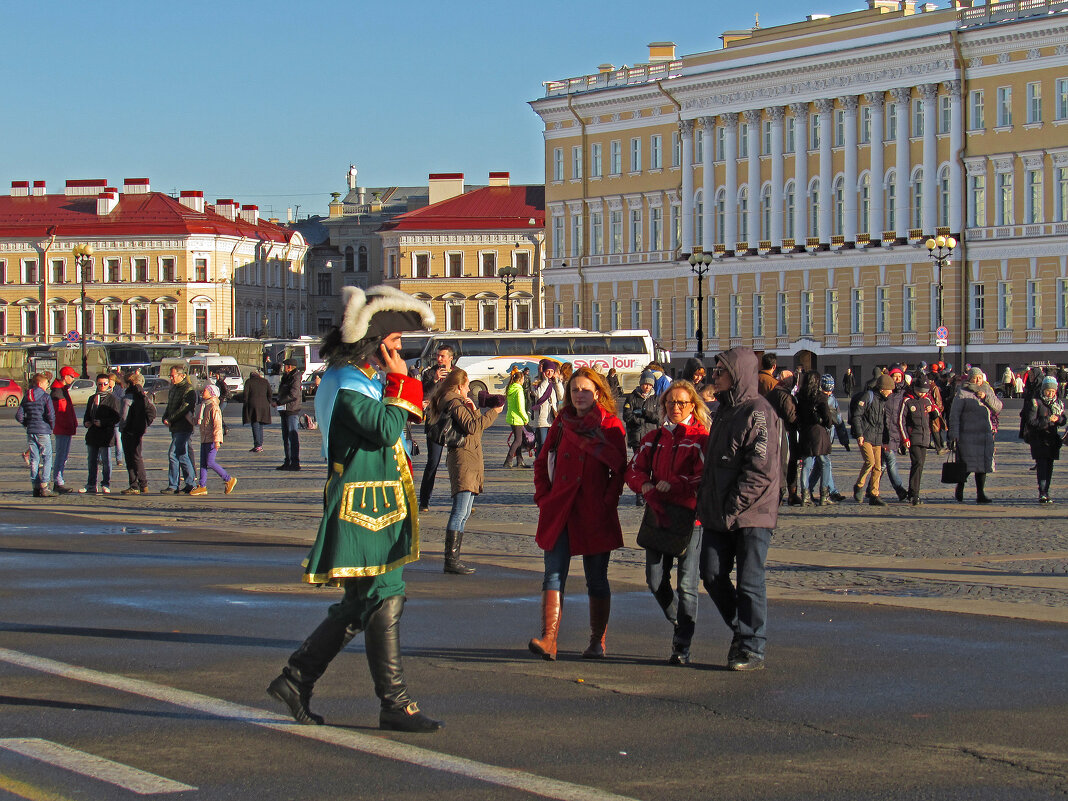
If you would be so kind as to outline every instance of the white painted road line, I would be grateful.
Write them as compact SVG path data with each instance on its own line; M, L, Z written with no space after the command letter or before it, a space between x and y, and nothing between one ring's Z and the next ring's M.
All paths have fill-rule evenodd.
M1 748L95 779L118 786L141 795L171 793L189 791L197 788L94 755L42 739L32 738L0 738Z
M304 726L296 723L289 717L191 692L168 687L150 682L80 667L0 647L0 661L37 671L117 690L204 713L215 717L237 721L383 758L462 776L560 801L638 801L632 798L519 770L491 765L345 729L323 726Z

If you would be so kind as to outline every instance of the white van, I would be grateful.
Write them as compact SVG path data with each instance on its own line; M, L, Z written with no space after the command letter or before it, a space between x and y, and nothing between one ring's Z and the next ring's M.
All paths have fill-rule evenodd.
M188 372L195 386L198 390L203 387L213 373L220 375L233 395L243 394L244 380L238 364L235 358L231 356L223 356L217 353L207 352L188 358L189 368Z

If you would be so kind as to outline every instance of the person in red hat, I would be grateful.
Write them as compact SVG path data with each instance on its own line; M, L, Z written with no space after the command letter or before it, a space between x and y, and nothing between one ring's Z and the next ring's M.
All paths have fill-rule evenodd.
M53 425L54 445L54 457L52 471L53 492L63 494L74 492L64 481L63 472L70 453L72 438L78 429L78 416L67 388L80 376L76 369L68 365L60 369L59 376L51 385L51 397L55 412L55 420Z

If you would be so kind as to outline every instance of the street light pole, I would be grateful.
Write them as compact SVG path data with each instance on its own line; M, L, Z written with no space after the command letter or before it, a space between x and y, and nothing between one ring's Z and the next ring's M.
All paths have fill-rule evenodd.
M700 359L704 358L703 322L704 318L703 307L703 280L711 265L713 258L712 254L703 252L702 248L696 247L687 260L691 269L697 276L698 300L698 317L696 331L697 348L695 354L695 358Z
M498 272L498 276L505 286L506 294L505 298L506 304L506 330L511 332L511 316L510 295L512 287L516 279L518 272L514 266L501 267Z
M943 270L951 264L952 253L957 243L953 237L940 235L935 238L926 239L925 246L938 269L937 292L937 320L938 328L943 327ZM944 361L944 346L939 346L939 362Z
M85 316L86 304L86 271L91 268L93 250L92 246L87 244L77 244L72 250L74 260L79 272L81 295L81 303L79 312L81 316L80 324L81 356L82 367L81 378L88 379L86 341L87 329Z

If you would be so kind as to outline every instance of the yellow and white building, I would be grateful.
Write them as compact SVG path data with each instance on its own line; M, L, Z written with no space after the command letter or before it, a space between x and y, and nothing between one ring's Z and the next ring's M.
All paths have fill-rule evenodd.
M530 103L544 123L546 174L546 323L597 328L643 327L680 357L696 351L698 287L687 258L698 249L715 255L704 285L706 353L738 345L774 351L840 375L848 365L866 371L873 363L934 361L939 272L923 243L933 234L952 234L960 243L942 274L948 362L981 364L989 373L1039 357L1068 363L1068 4L1061 0L1016 0L972 8L959 0L949 9L892 0L871 0L865 10L764 29L725 32L718 50L676 57L672 43L651 44L648 63L547 83L545 96Z

